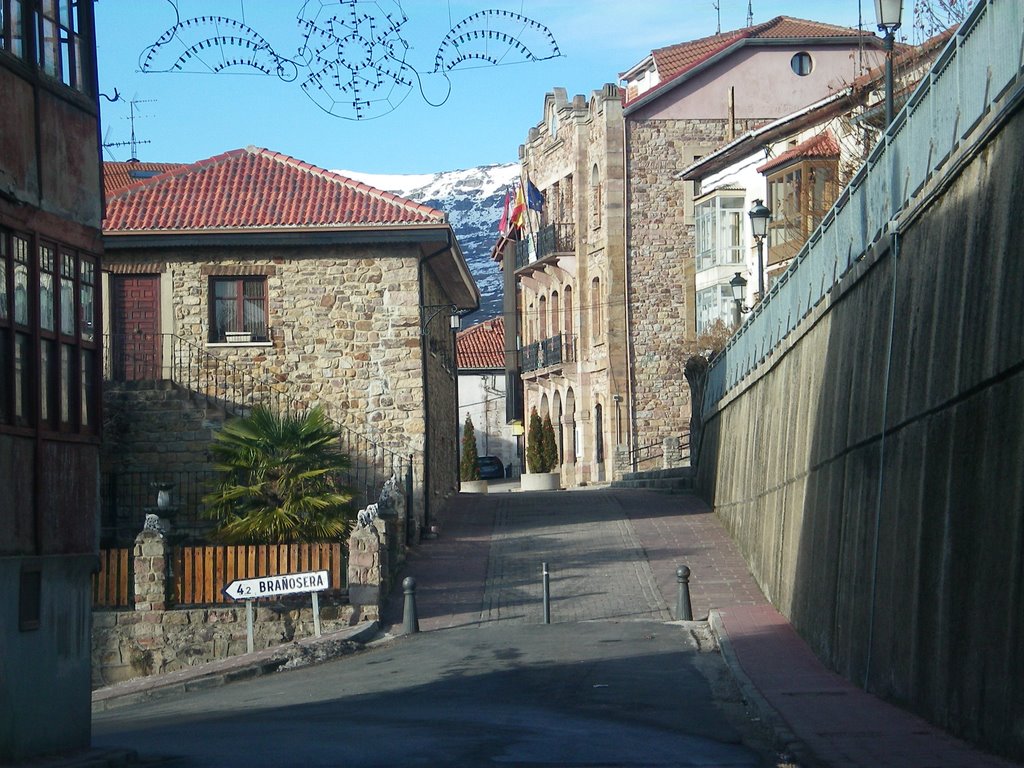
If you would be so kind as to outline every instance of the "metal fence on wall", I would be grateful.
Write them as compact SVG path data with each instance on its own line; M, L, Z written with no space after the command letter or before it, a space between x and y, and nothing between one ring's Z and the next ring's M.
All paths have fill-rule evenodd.
M1024 25L1024 4L1016 0L982 0L974 8L868 158L790 266L768 292L709 369L702 411L706 419L725 395L737 385L783 341L883 234L889 222L944 166L963 141L998 100L1021 79L1024 68L1024 45L1020 32Z
M298 401L283 382L254 374L250 367L211 353L201 346L173 334L131 334L105 336L104 378L110 382L169 381L229 416L246 416L256 405L265 407L275 414L303 412L312 404ZM189 540L200 540L210 527L203 516L201 497L212 490L215 473L211 472L110 471L102 479L102 534L106 543L131 541L148 513L170 516L156 509L157 485L170 484L175 527ZM342 482L354 492L353 505L357 509L377 500L384 483L394 475L407 494L408 517L413 517L410 475L413 471L413 455L401 454L348 427L333 418L330 407L324 403L325 412L339 433L340 450L351 460Z

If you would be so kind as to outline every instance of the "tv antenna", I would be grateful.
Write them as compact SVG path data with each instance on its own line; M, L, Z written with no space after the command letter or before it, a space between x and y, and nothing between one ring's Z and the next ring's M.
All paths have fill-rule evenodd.
M717 17L716 36L721 34L721 23L720 0L712 1L713 6L716 11Z
M104 149L109 148L129 146L131 155L130 160L138 162L137 146L141 144L147 144L152 143L148 140L139 140L136 135L135 124L137 119L141 119L144 116L136 114L136 105L147 103L155 103L156 99L140 99L136 97L129 100L129 111L130 131L130 140L118 142L105 142L101 145Z

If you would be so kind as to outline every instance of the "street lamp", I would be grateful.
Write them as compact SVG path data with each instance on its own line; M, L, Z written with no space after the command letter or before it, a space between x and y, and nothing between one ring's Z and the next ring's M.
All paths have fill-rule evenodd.
M756 241L757 249L758 277L758 301L763 300L765 293L763 255L763 242L767 234L768 224L771 218L771 213L768 207L764 205L762 199L754 199L752 207L748 213L751 223L753 235Z
M894 37L895 31L901 26L902 0L875 0L876 18L879 30L885 33L884 39L886 55L886 65L885 78L886 82L885 105L885 125L886 129L892 123L894 107L893 106L894 92L893 71L893 59Z
M732 293L735 304L734 314L735 320L735 325L739 326L742 314L750 311L750 308L744 306L747 282L740 272L736 272L734 277L729 282L732 289Z

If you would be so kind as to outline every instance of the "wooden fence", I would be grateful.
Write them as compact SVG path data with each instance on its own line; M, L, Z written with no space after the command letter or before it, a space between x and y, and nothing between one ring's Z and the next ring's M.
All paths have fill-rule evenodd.
M329 571L330 593L344 592L347 588L346 548L339 542L305 544L174 547L170 559L169 587L174 605L179 607L233 602L220 591L233 580L320 570ZM93 607L129 607L134 604L131 549L113 549L100 551L101 570L93 578Z
M93 577L93 607L125 607L133 604L133 586L130 548L99 550L100 569Z

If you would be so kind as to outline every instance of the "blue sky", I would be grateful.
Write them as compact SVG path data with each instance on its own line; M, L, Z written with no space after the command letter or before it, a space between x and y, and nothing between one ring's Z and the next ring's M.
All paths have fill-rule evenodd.
M137 155L143 161L189 162L252 144L290 155L318 166L376 173L427 173L514 161L530 127L539 122L545 94L555 86L586 95L642 59L654 48L714 34L718 18L713 0L484 0L403 0L400 9L406 19L387 39L405 51L406 74L413 86L397 86L372 106L373 119L352 120L325 112L299 85L310 70L298 53L304 37L297 18L300 10L320 21L337 0L175 0L99 0L96 5L101 93L122 97L113 103L101 97L104 143L129 142L131 133L129 100L135 99ZM256 31L286 61L283 66L298 76L290 82L243 67L216 74L200 72L218 60L220 51L207 49L188 61L186 72L140 72L145 53L177 21L206 15L231 18ZM441 76L433 74L435 55L452 26L483 9L505 10L545 24L557 44L559 56L531 63L499 41L487 50L493 55L504 54L502 66L461 64L449 74L450 92ZM874 29L874 12L871 0L752 0L755 24L780 14L855 27L862 13L866 28ZM207 37L212 23L182 28L177 38L155 50L151 68L168 68L188 45ZM518 40L541 53L547 53L547 39L537 30L506 18L492 29L514 31ZM747 0L718 0L723 31L746 26ZM358 0L362 9L396 16L400 5L394 0ZM128 145L105 149L105 160L126 160L132 156ZM362 40L384 38L378 27L372 35L365 26L358 29ZM348 60L363 54L350 43L343 51ZM350 117L350 107L342 103L332 109ZM238 30L218 24L220 34L235 34ZM256 55L245 47L229 55ZM483 28L482 21L467 28Z

